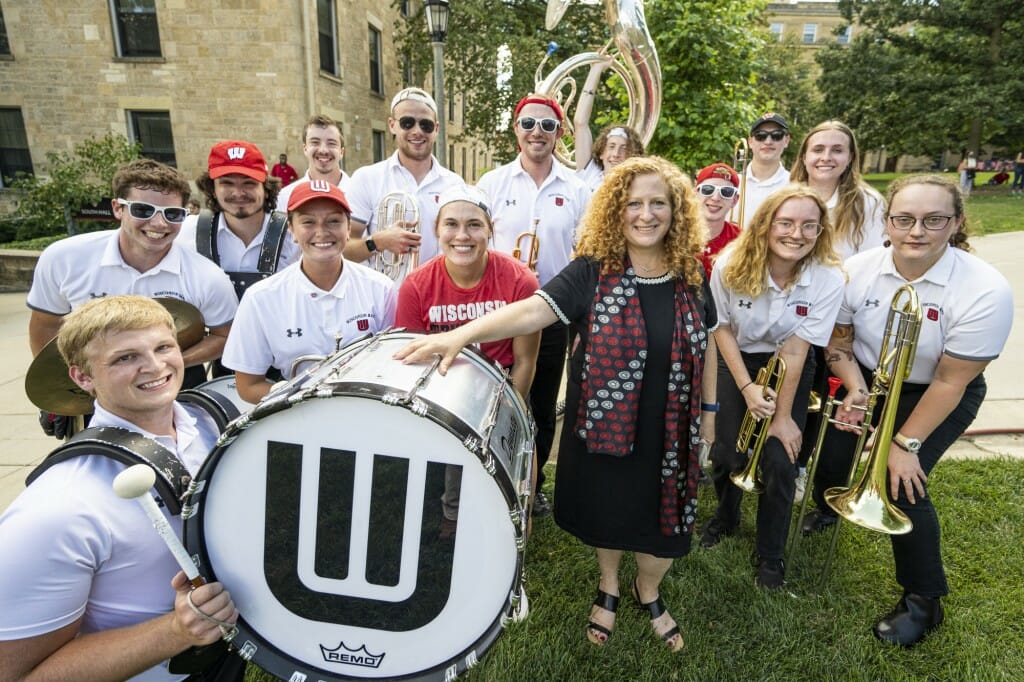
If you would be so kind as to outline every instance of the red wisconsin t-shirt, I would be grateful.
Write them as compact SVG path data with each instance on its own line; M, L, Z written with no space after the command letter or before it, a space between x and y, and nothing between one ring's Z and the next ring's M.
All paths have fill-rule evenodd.
M456 286L447 272L443 256L437 256L410 273L403 282L399 291L395 325L414 331L433 333L451 330L495 310L532 295L539 287L537 278L523 263L504 254L488 250L488 261L483 278L474 288L466 289ZM504 367L511 367L514 359L512 339L480 344L483 353Z
M740 229L737 225L726 221L720 234L707 243L701 255L701 260L704 265L705 273L710 276L713 263L713 256L720 252L724 247L739 235Z

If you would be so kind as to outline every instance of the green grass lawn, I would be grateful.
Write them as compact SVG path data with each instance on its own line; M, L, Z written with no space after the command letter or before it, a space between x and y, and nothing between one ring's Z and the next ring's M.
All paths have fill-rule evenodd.
M952 594L945 599L946 623L918 646L908 651L876 642L869 627L892 607L900 593L894 578L888 537L848 525L843 528L831 579L821 591L814 589L815 565L827 549L827 537L805 538L788 570L786 589L769 594L755 587L749 557L753 541L754 497L746 496L742 532L710 550L695 549L690 556L676 561L661 589L667 605L679 623L688 648L674 656L652 635L647 618L624 596L613 635L606 647L591 646L583 636L587 613L597 585L598 572L593 551L559 529L550 517L537 520L527 549L526 572L531 614L525 622L511 626L464 680L494 682L534 680L657 680L1021 680L1024 662L1024 513L1018 493L1024 486L1024 461L998 460L941 462L933 472L930 489L937 502L942 524L944 557ZM701 522L710 516L714 502L711 488L701 487ZM263 682L273 679L260 670L250 670L248 682ZM635 565L627 559L623 576L631 581Z

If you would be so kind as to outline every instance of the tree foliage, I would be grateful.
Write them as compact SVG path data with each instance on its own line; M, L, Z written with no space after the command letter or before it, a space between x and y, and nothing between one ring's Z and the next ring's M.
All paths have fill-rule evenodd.
M770 96L758 89L758 74L765 65L760 56L767 40L763 16L766 3L762 0L657 0L648 4L646 13L660 57L664 87L661 120L648 150L674 160L683 168L692 171L714 162L731 160L736 140L747 135L750 123L763 109Z
M860 29L849 47L831 46L817 56L823 70L820 83L829 115L841 118L856 128L863 147L885 146L895 153L934 154L946 149L980 149L982 145L1011 145L1024 141L1024 80L1020 76L1020 65L1024 59L1024 27L1019 0L936 0L931 2L898 0L840 0L840 8L847 21L856 22Z
M761 67L758 71L757 89L760 97L760 112L773 111L781 113L789 122L791 135L796 144L790 144L789 152L795 156L797 145L806 133L818 123L828 117L823 114L823 102L816 83L816 70L813 61L806 58L806 50L795 37L790 36L780 42L771 39L761 53Z
M92 204L110 195L112 178L118 167L139 156L140 145L130 142L122 135L110 133L101 138L90 138L76 145L71 152L49 152L44 168L47 175L21 175L10 184L17 193L17 208L6 222L14 227L14 234L5 236L21 240L64 234L68 228L69 215L84 206Z
M735 139L746 135L748 124L773 98L758 90L758 72L772 65L759 55L767 40L763 16L767 0L647 0L644 11L661 61L663 88L661 119L649 149L692 170L717 160L730 160ZM561 61L579 53L596 50L610 38L603 7L572 3L556 30L548 33L543 26L547 0L479 0L452 4L449 32L445 47L446 88L466 97L464 135L480 139L500 150L497 158L507 160L515 154L514 139L508 131L507 117L518 99L534 88L534 73L550 40L561 46L545 67L545 75ZM430 72L432 58L421 10L398 25L398 43L409 61L414 82L421 82ZM627 112L625 91L615 76L608 76L597 99L591 127L623 118ZM507 88L498 88L498 46L508 46L512 74ZM586 68L573 73L580 89L586 76Z

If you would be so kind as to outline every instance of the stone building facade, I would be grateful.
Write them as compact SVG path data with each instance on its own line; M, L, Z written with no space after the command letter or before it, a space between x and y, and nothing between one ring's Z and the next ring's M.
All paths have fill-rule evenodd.
M68 151L85 138L116 132L143 143L143 154L173 163L192 180L205 169L208 150L217 140L239 138L257 143L272 165L283 151L300 173L306 169L301 149L301 131L310 114L326 113L340 123L346 140L344 167L349 172L393 153L393 142L386 126L391 95L406 85L392 38L396 21L408 5L395 6L388 0L82 0L0 0L0 166L30 163L35 172L45 172L46 153ZM491 158L482 145L449 145L449 167L473 181L488 167ZM457 121L449 124L449 142L458 131Z

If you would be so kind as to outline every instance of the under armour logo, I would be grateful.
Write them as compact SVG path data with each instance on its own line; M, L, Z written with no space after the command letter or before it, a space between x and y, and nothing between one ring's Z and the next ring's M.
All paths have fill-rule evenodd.
M752 307L752 301L748 301L740 300L738 303L738 307L742 308L751 309Z
M95 299L102 298L107 296L107 292L102 292L98 293L94 292L90 292L89 295L91 299Z
M302 337L302 328L297 328L295 329L286 329L287 336L288 338L297 337Z
M244 147L231 147L227 149L227 154L228 158L234 160L238 160L243 159L246 151Z
M329 192L331 188L330 183L325 180L320 179L318 180L311 180L309 184L310 190L318 192Z
M878 298L873 300L866 300L864 304L864 307L878 307L880 302Z
M514 199L506 199L505 201L505 205L508 206L512 206L516 205L516 200Z

